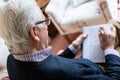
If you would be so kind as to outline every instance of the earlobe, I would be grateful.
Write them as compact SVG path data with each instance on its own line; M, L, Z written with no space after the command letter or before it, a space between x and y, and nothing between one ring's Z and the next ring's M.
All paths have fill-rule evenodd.
M38 36L35 36L35 40L39 42L40 40Z
M36 30L38 29L34 29L37 27L31 26L29 32L32 39L36 41L40 41L40 39L37 35L37 31Z

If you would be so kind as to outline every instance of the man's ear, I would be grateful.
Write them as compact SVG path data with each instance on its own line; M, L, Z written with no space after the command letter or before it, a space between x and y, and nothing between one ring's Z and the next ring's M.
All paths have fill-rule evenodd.
M40 41L40 39L37 34L38 34L38 31L37 27L33 26L31 26L29 32L32 39L36 41Z

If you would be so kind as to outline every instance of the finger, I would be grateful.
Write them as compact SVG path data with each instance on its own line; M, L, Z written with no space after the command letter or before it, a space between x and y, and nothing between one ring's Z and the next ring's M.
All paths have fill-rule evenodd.
M101 43L102 41L102 35L99 31L98 36Z
M103 31L104 29L101 25L100 28L98 31L98 35L100 43L101 43L103 39L103 35L106 33Z
M103 30L98 30L98 32L101 36L102 35L105 33Z
M86 33L87 34L83 34L81 37L81 39L82 41L87 38L88 34Z
M99 30L104 30L104 27L102 26L98 27L101 29Z
M106 35L110 32L109 31L107 28L103 27L102 30L104 33L104 35Z
M114 26L112 26L111 29L112 32L115 33L116 33L116 30Z
M89 35L87 34L81 34L79 37L78 36L76 40L82 41L83 40Z
M102 35L106 35L104 34L108 33L108 29L102 26L100 26L100 31L99 31Z

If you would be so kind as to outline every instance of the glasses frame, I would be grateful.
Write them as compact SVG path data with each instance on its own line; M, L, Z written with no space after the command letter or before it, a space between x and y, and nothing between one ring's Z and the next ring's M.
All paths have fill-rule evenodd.
M49 17L48 16L45 20L36 22L35 25L41 24L41 23L45 22L46 25L50 25L51 21Z

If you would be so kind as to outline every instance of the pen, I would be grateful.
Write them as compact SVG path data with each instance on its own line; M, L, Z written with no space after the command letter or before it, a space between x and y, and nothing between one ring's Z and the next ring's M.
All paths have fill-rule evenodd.
M102 30L100 30L100 33L102 34L106 33Z

